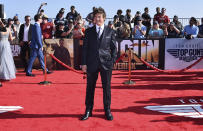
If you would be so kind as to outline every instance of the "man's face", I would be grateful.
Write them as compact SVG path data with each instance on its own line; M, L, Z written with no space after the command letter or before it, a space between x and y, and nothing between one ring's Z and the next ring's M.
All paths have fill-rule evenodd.
M159 13L160 13L160 8L156 8L156 12Z
M18 24L19 22L19 20L14 20L14 24Z
M59 25L59 30L63 30L64 29L64 25Z
M74 13L75 12L75 8L71 8L71 12Z
M195 22L192 20L189 21L190 25L193 25Z
M173 19L174 22L178 21L178 19L179 18L175 17Z
M149 9L145 9L145 13L148 13L149 11Z
M165 15L166 11L165 9L162 9L162 15Z
M131 13L132 12L128 11L127 14L130 15Z
M73 23L70 23L68 24L69 28L70 28L74 26Z
M142 20L138 20L138 24L141 25L142 24Z
M60 43L60 47L64 47L64 40L60 40L59 45Z
M49 21L47 19L43 19L43 23L47 23Z
M153 28L157 30L159 28L159 24L155 24L154 23Z
M40 22L38 23L42 23L42 17L40 17L38 21Z
M78 23L77 26L78 29L81 29L82 28L82 24L80 23Z
M109 24L108 26L113 29L113 24Z
M104 24L105 20L104 16L102 15L104 14L97 13L94 18L96 23L98 26L102 26Z
M59 13L59 18L62 18L64 14L65 13Z
M14 21L10 21L9 24L14 24Z
M174 30L174 25L169 24L171 25L169 25L170 30Z
M30 24L31 18L30 17L26 17L25 20L26 23L29 24Z

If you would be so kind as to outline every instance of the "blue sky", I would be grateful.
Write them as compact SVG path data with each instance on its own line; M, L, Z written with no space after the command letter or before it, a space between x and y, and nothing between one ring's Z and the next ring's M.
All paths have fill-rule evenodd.
M47 2L48 4L49 5L43 7L43 8L48 16L48 17L53 18L55 17L57 13L62 7L66 9L66 13L68 12L71 5L75 5L78 12L81 13L82 17L86 17L86 15L90 12L91 12L93 6L99 7L97 6L99 6L103 7L106 11L107 15L107 17L113 17L117 10L117 9L121 9L125 12L126 9L129 8L132 10L132 14L134 15L136 11L141 11L143 14L143 10L145 6L150 8L150 15L153 16L155 12L155 8L158 7L165 7L167 10L167 15L170 17L177 15L181 18L181 17L185 17L188 18L192 16L200 18L201 17L203 17L203 11L202 7L203 3L203 0L193 0L191 3L191 0L0 0L0 4L4 4L5 11L7 16L7 18L12 17L16 14L20 14L19 15L20 20L24 20L22 19L25 15L29 15L32 17L36 14L37 10L42 2Z

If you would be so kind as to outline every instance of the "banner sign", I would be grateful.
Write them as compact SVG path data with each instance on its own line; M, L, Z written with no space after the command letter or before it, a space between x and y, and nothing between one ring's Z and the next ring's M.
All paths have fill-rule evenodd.
M46 39L47 49L47 67L50 69L67 69L65 68L53 60L48 54L52 54L54 55L60 60L66 64L72 67L74 67L74 50L73 39L63 39L65 40L61 43L60 44L59 39ZM23 66L22 62L20 58L20 54L21 48L19 44L15 43L11 43L11 48L13 55L16 67L19 68L23 68ZM34 68L40 68L40 65L38 59L36 59L33 65ZM28 56L28 52L26 55L27 59L29 59Z
M118 57L125 53L128 55L129 55L129 49L133 50L132 51L131 58L132 58L131 63L132 70L135 69L148 69L148 67L141 62L136 56L137 55L152 65L158 68L160 64L159 63L161 62L159 56L160 53L159 48L160 43L163 44L160 40L121 40L119 41L118 39L117 43L118 53ZM124 58L114 65L114 69L121 70L127 70L128 68L128 57L124 57Z
M202 57L203 57L203 39L194 39L190 40L184 39L166 39L165 42L165 69L168 70L174 69L172 70L182 69L189 66ZM201 61L196 65L191 69L203 69L203 61Z

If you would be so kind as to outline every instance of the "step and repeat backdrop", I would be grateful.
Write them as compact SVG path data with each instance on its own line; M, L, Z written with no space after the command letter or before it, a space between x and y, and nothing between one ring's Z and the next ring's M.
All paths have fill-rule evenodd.
M131 55L131 65L132 69L151 69L141 62L137 56L140 57L150 64L160 69L171 70L181 69L186 67L192 64L203 56L203 39L195 39L191 40L181 39L144 39L140 40L128 39L125 40L121 39L117 39L117 54L118 58L124 54L128 54L124 57L114 65L114 69L119 70L128 70L128 55ZM82 51L82 47L83 41L76 39L64 39L62 42L58 39L46 39L45 41L47 49L47 67L50 69L56 69L61 70L65 69L65 68L53 60L48 54L53 54L60 60L64 63L76 69L80 69ZM12 42L11 45L12 51L14 58L15 63L17 68L22 68L22 64L20 58L20 52L21 48L17 42ZM203 61L201 61L192 68L194 69L203 69ZM40 68L39 63L37 59L34 64L34 68ZM133 53L129 54L129 49L131 49Z

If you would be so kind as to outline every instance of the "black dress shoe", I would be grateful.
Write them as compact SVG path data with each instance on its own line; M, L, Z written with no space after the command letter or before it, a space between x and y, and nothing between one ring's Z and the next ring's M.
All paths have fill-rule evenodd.
M33 74L26 74L26 76L35 77L35 75Z
M92 116L92 111L86 111L85 113L81 118L81 120L87 120L88 118Z
M48 71L47 70L47 74L52 74L54 72Z
M106 109L108 110L105 110L105 115L107 119L107 120L112 121L113 119L113 115L111 113L110 109Z
M50 74L54 72L48 71L47 70L47 74ZM44 70L43 73L44 74L45 74Z

